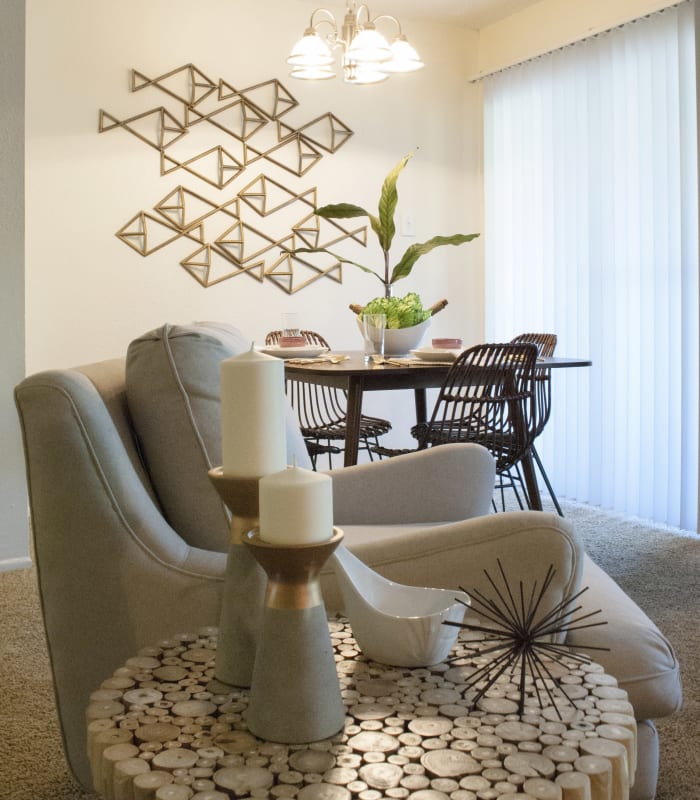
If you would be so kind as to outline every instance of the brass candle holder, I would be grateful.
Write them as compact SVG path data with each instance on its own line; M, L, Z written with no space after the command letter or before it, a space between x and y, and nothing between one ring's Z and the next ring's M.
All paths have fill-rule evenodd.
M343 538L343 532L335 527L332 538L323 542L295 545L278 545L262 541L256 530L244 535L245 544L267 574L268 580L246 720L251 733L265 740L294 744L316 741L332 736L343 728L345 713L319 580L320 570Z
M215 670L216 679L225 684L248 688L251 684L258 638L261 625L266 576L249 549L243 543L245 533L259 526L258 478L242 478L224 475L221 466L208 471L209 477L223 501L231 512L231 539L228 555L223 589Z

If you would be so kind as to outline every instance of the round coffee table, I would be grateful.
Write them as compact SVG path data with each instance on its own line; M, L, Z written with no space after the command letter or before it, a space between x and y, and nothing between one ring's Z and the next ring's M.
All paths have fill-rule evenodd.
M391 667L364 660L346 619L329 622L346 713L345 728L332 738L299 746L258 740L246 729L245 716L249 692L216 682L214 675L217 628L180 634L143 649L97 688L87 709L88 751L95 790L109 800L223 800L242 797L311 800L378 800L382 798L411 798L415 800L523 800L530 797L545 800L627 800L636 765L636 723L626 694L600 665L570 660L563 665L550 664L551 678L526 679L524 714L518 714L519 689L516 678L502 673L474 707L474 689L466 689L469 676L495 654L481 652L490 646L462 629L449 662L421 669Z

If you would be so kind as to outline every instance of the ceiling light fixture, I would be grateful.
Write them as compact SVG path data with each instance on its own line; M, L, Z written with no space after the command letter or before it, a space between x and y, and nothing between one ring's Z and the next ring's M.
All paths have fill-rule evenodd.
M357 6L354 0L347 0L346 11L340 31L332 11L320 7L311 14L310 22L302 37L294 46L286 62L292 66L291 76L299 79L314 80L335 78L333 49L342 48L341 65L345 82L356 85L378 83L387 79L391 74L409 72L421 69L424 65L414 48L410 45L402 31L399 21L391 15L382 15L372 18L368 7L364 3ZM397 27L391 45L376 27L376 22L390 21ZM329 26L329 31L323 37L319 30L324 26Z

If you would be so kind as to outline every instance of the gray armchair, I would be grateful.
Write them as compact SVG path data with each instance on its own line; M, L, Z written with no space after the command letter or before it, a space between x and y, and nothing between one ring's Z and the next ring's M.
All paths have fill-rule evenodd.
M125 376L125 360L117 359L73 369L44 372L28 377L15 390L24 441L35 556L58 711L68 763L79 782L90 789L84 712L91 692L132 654L172 633L218 623L226 547L204 547L187 540L172 522L172 512L164 505L163 476L154 481L144 429L137 427ZM590 607L602 607L611 622L605 635L613 644L610 670L628 690L640 720L671 714L680 703L680 687L673 652L653 624L606 575L585 557L568 523L557 516L535 512L488 515L494 480L493 459L482 447L469 445L447 445L394 459L333 471L335 523L344 529L349 549L386 577L404 583L454 588L460 584L483 587L482 568L501 558L509 572L538 578L550 562L558 569L551 604L582 583L591 585ZM640 724L640 765L633 797L653 799L658 758L653 724ZM330 569L321 578L328 612L342 610L340 595ZM180 491L195 511L204 505L198 489L178 475ZM159 346L174 333L166 326L154 339ZM198 436L191 462L202 456L202 436ZM213 531L206 529L201 535L209 542ZM195 407L188 399L188 420ZM154 436L164 449L169 443ZM194 333L201 345L202 329ZM299 444L291 430L292 447ZM207 455L213 466L217 455Z

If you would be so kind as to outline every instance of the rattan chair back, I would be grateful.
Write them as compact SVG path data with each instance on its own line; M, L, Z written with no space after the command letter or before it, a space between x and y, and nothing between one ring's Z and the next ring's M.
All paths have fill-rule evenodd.
M332 445L333 442L344 442L347 431L347 394L341 389L294 380L286 380L287 395L297 415L301 432L306 441L313 466L316 467L316 458L321 453L328 453L330 467L332 454L342 452L343 448ZM388 420L362 415L360 425L360 447L367 450L372 460L374 454L370 447L378 448L378 437L388 432L391 428L391 424ZM300 330L301 334L308 345L317 345L331 349L327 341L321 334L311 330ZM279 330L272 330L266 336L265 345L278 345L283 332Z
M535 413L533 417L534 433L534 438L540 435L550 417L551 401L551 370L540 370L536 372L535 383ZM536 345L538 350L538 358L549 358L553 356L557 343L557 334L545 333L524 333L515 337L511 342L516 343L531 343Z
M453 442L474 442L484 446L495 456L497 473L506 471L520 460L530 447L532 440L532 417L534 413L534 386L537 352L535 344L505 343L477 345L462 352L451 367L439 392L430 421L414 427L412 432L421 448Z
M325 338L320 334L311 330L301 330L299 335L303 336L308 345L325 347L330 351L330 346ZM278 345L281 337L283 336L283 330L274 330L267 333L265 341L266 346Z
M536 448L534 441L542 432L549 419L551 406L551 370L541 370L536 370L535 383L535 412L533 418L533 443L531 447L531 452L534 462L539 469L555 507L558 513L563 516L562 510L544 466ZM524 333L515 337L512 341L517 342L533 343L538 347L538 358L548 358L553 356L557 343L557 335L550 333Z
M531 343L537 345L537 354L538 358L549 358L553 356L557 343L557 335L549 333L522 333L510 340L514 343Z

